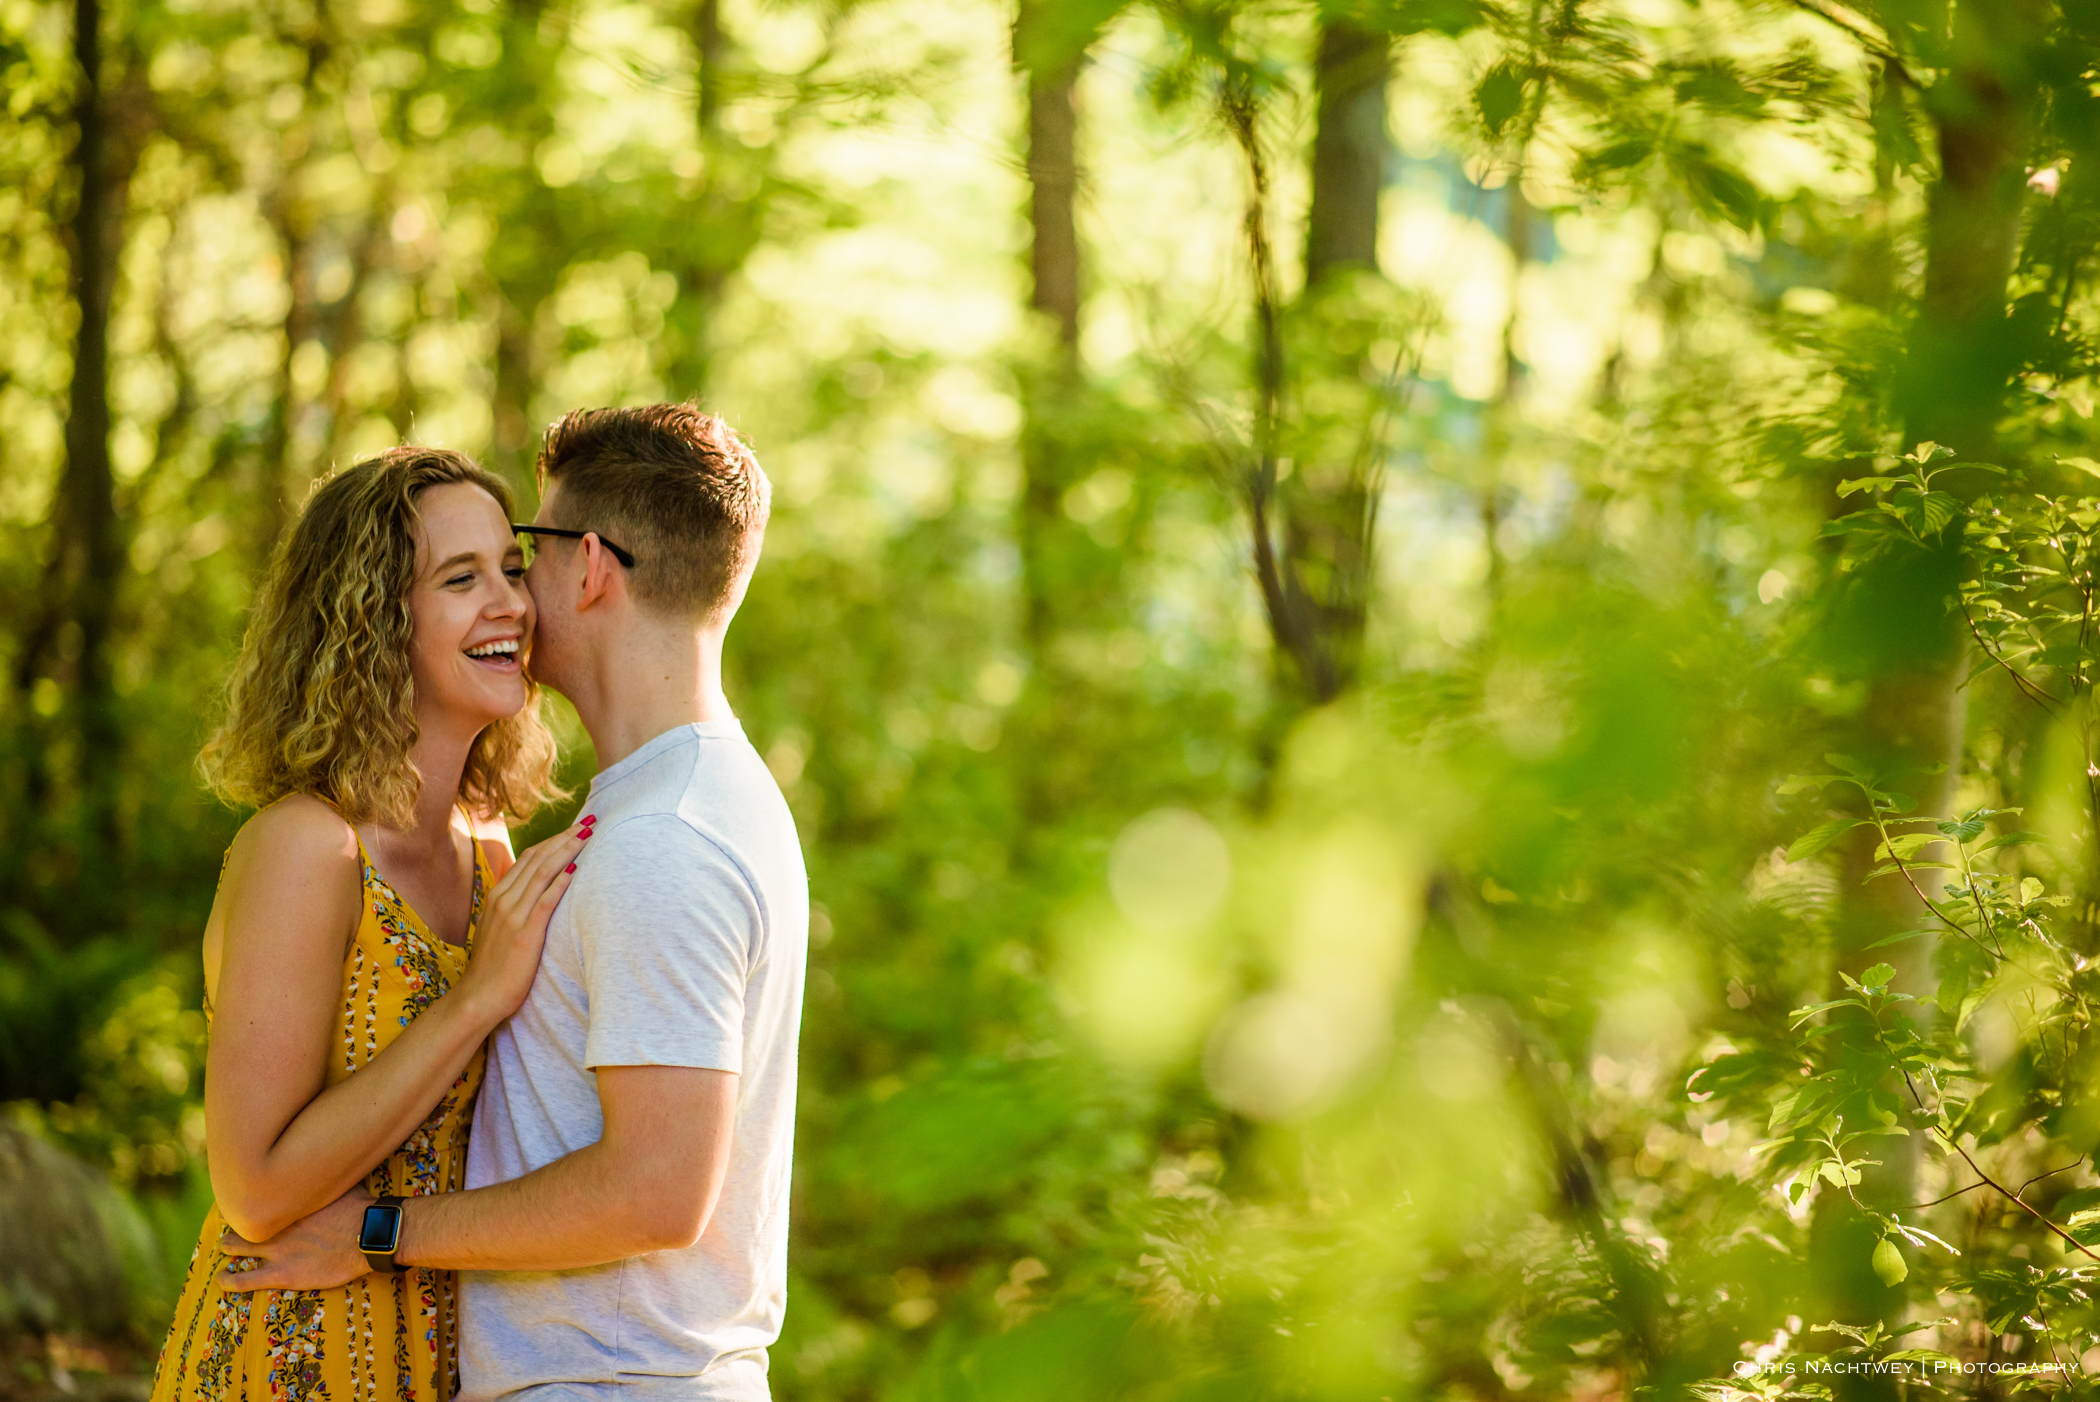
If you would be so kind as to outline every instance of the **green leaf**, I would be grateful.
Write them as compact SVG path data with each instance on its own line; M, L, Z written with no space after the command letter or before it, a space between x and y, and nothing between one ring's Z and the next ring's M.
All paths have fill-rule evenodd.
M1977 850L1983 852L2002 848L2043 843L2047 840L2040 833L2029 831L2019 831L2001 835L1982 844Z
M1898 478L1886 476L1868 476L1839 482L1837 491L1840 498L1844 498L1865 490L1885 490L1898 484Z
M2079 456L2059 457L2056 461L2065 466L2072 467L2100 478L2100 462L2090 457Z
M1861 984L1867 988L1884 988L1897 972L1891 964L1882 963L1871 967L1861 975Z
M1718 216L1746 231L1756 226L1762 200L1757 187L1747 176L1702 147L1685 146L1673 149L1674 163L1690 194L1708 212Z
M1521 111L1524 104L1526 87L1525 77L1513 63L1504 62L1491 69L1476 88L1474 98L1490 136L1499 136L1507 124Z
M1884 1237L1874 1249L1871 1259L1872 1269L1885 1285L1893 1288L1907 1278L1908 1268L1900 1251L1890 1238Z
M1951 870L1957 869L1953 863L1938 860L1914 858L1900 866L1894 862L1887 862L1875 868L1868 873L1866 879L1871 880L1894 874L1906 869L1913 871L1934 869Z
M1636 137L1619 141L1586 157L1583 164L1589 173L1596 174L1626 169L1641 164L1653 153L1653 141L1646 137Z
M1819 531L1820 537L1837 537L1851 534L1894 533L1899 529L1877 511L1855 513L1826 522Z
M1950 1354L1928 1349L1912 1349L1893 1352L1885 1356L1883 1362L1911 1362L1932 1365L1936 1370L1958 1372L1962 1366L1959 1360Z
M1951 521L1959 508L1959 499L1951 494L1943 492L1927 492L1919 499L1919 506L1922 523L1918 534L1925 535L1936 534Z
M1864 1008L1866 1005L1859 1000L1850 998L1828 1001L1795 1009L1789 1015L1789 1027L1798 1027L1799 1023L1814 1015L1834 1008L1847 1006Z
M1924 847L1944 841L1944 837L1936 832L1921 832L1896 835L1887 841L1877 845L1873 854L1875 860L1895 859L1908 860Z
M1822 853L1846 833L1865 824L1865 819L1841 818L1821 824L1798 838L1788 848L1785 855L1788 862L1796 862Z

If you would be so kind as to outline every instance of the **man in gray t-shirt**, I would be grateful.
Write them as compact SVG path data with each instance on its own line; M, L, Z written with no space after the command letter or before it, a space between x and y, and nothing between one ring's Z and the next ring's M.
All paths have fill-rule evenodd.
M720 689L722 641L759 555L770 489L753 456L726 423L685 404L573 413L549 431L539 464L542 494L526 578L537 609L530 670L571 700L603 766L582 808L594 828L550 923L536 979L523 1005L492 1039L468 1154L466 1190L406 1199L399 1211L391 1265L463 1271L458 1350L462 1396L470 1402L528 1394L543 1402L598 1393L697 1402L755 1402L768 1397L766 1350L782 1326L798 1030L807 946L807 883L791 815ZM357 1236L370 1200L357 1190L244 1255L261 1258L252 1287L332 1287L366 1271Z
M785 1297L787 1212L798 1028L807 940L806 881L792 819L769 772L732 719L685 726L662 734L596 777L583 809L597 818L587 855L549 925L540 971L526 1003L494 1037L468 1152L468 1189L514 1180L599 1140L603 1127L595 1067L706 1067L738 1075L738 1106L722 1187L704 1235L695 1244L572 1272L470 1272L463 1278L461 1369L463 1402L554 1384L643 1384L642 1395L766 1398L766 1348L779 1334Z

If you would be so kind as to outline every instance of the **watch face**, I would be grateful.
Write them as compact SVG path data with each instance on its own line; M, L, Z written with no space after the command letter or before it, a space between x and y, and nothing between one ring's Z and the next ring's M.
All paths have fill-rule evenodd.
M365 1252L385 1254L394 1251L398 1244L401 1216L401 1209L395 1204L374 1204L365 1209L359 1240L359 1249Z

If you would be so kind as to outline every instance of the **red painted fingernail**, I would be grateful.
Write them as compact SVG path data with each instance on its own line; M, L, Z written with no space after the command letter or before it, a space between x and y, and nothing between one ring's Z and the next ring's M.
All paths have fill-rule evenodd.
M592 834L593 830L587 827L579 833L579 840L587 840Z
M582 825L587 827L596 822L595 815L587 815L582 820Z
M567 872L572 873L576 871L576 866L572 861L565 869Z

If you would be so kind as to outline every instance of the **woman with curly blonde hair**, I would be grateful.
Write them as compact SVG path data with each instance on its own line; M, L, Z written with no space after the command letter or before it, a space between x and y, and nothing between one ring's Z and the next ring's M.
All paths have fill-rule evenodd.
M536 973L547 924L591 828L589 819L512 860L503 815L524 816L553 794L554 748L526 667L535 621L503 483L459 453L403 446L361 462L321 483L270 565L229 689L225 717L200 763L222 798L259 807L232 843L203 939L207 1015L211 1020L205 1091L208 1162L215 1196L156 1375L153 1399L329 1398L344 1402L444 1402L457 1390L455 1280L450 1272L390 1269L326 1291L225 1290L223 1232L260 1242L359 1184L385 1201L459 1189L487 1036L523 1002Z

